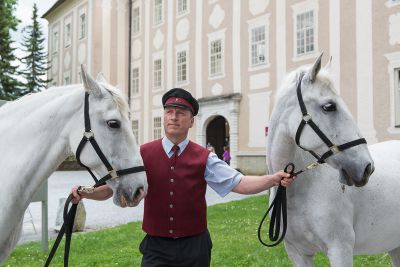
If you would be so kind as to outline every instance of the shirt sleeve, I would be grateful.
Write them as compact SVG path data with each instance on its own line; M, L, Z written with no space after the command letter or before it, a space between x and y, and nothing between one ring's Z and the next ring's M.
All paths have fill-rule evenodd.
M231 167L225 162L219 159L216 154L211 152L208 157L206 165L205 175L205 179L208 185L217 193L222 197L226 196L226 195L232 191L241 180L244 175Z

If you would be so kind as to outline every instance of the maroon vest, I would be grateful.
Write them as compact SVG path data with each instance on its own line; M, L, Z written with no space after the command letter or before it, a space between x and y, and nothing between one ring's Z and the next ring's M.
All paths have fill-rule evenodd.
M186 148L177 158L174 167L171 166L171 161L166 154L162 146L162 139L141 145L141 153L146 171L148 184L148 193L144 202L144 215L142 228L147 233L154 236L169 237L175 238L178 237L193 236L202 232L207 228L205 195L207 186L204 175L209 152L208 150L190 141Z

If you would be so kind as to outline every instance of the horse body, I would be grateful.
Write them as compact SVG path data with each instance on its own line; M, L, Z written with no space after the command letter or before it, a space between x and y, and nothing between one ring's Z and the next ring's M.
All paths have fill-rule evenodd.
M24 213L35 193L43 181L49 177L56 169L77 147L84 131L83 103L85 91L89 91L91 104L90 113L92 128L96 138L104 153L114 168L119 169L142 165L142 161L132 133L126 110L117 106L116 101L116 91L105 86L101 86L89 77L93 84L77 85L50 89L40 93L29 95L3 106L0 110L0 149L1 157L0 166L1 172L0 179L0 263L4 261L18 241L21 230ZM145 173L127 175L108 182L114 193L114 203L123 206L127 205L134 206L143 198L147 189ZM108 172L93 149L88 146L83 149L81 157L82 161L96 173L102 176ZM106 122L109 119L119 120L122 126L118 129L107 128ZM124 199L123 190L131 192L131 196ZM143 191L137 192L138 188ZM88 88L94 86L98 88Z
M371 145L372 160L366 145L360 145L334 155L325 161L328 163L300 174L297 180L287 189L288 227L285 239L285 248L295 266L313 266L313 255L321 250L328 256L331 266L337 267L353 266L353 255L375 254L389 251L394 266L400 266L400 230L397 225L400 220L400 194L398 194L400 187L400 152L400 140ZM298 70L289 77L285 86L289 88L279 92L269 125L270 129L267 144L268 166L272 172L280 170L289 162L293 162L298 170L316 161L314 157L296 145L294 138L301 116L295 90L298 74L304 70ZM326 74L321 74L315 84L304 81L303 95L306 105L315 122L325 134L337 144L347 142L360 137L358 130L341 100L330 87L332 86ZM327 149L322 141L306 127L300 139L303 147L321 154ZM327 102L336 104L336 112L322 112L321 107ZM374 159L375 171L367 183L370 172L367 167ZM270 202L277 190L271 189ZM347 186L355 184L362 187ZM307 72L305 79L312 73Z

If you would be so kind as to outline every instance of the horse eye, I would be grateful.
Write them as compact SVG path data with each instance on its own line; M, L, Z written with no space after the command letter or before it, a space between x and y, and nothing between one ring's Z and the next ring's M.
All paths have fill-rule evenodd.
M334 103L330 102L322 106L322 109L325 111L329 112L336 111L336 104Z
M120 122L117 120L109 120L108 122L107 120L107 125L111 128L120 128Z

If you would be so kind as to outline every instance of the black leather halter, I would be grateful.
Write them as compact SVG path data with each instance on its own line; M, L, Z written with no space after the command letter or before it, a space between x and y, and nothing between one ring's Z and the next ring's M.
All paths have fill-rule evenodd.
M141 172L145 171L144 166L140 166L119 170L115 170L104 155L95 139L94 134L91 130L89 111L89 94L85 91L84 114L85 132L76 152L76 157L79 164L87 170L95 181L95 185L92 187L87 187L83 190L90 191L95 188L105 184L108 180L117 178L120 176L128 174ZM71 193L65 202L63 216L64 220L63 224L58 235L44 266L47 267L50 263L55 254L65 232L66 237L64 255L64 266L68 267L69 252L71 240L74 221L78 204L72 204L71 208L68 210L69 205L73 199L73 195ZM108 174L98 180L89 167L83 164L80 160L80 155L84 147L87 142L90 142L99 157L108 170ZM78 190L82 189L80 186Z
M300 123L296 133L295 139L297 146L313 155L317 160L299 171L295 172L295 167L293 163L288 163L284 170L286 173L290 173L290 176L296 176L304 171L312 169L325 162L326 159L331 156L345 150L358 145L367 143L364 138L357 139L340 145L336 145L330 141L330 140L313 121L311 116L307 111L301 92L301 85L304 74L302 72L297 85L297 96L302 114L302 120ZM270 206L264 215L258 227L258 239L264 246L273 247L282 242L285 236L287 228L287 211L286 188L279 184L275 197ZM328 146L329 150L321 156L317 153L311 150L305 148L300 145L300 139L302 131L306 125L309 125L324 143ZM266 218L271 210L271 218L269 228L269 240L275 243L269 244L263 241L261 235L261 228ZM281 227L282 223L282 232L280 231Z
M367 143L365 138L358 139L345 143L341 145L337 145L331 142L329 138L323 133L317 125L313 122L312 117L307 111L302 95L301 90L301 85L304 74L303 73L300 77L297 87L297 96L300 107L302 114L302 119L297 130L295 139L297 146L310 153L316 158L318 163L324 163L327 158L333 155L342 151L358 145ZM328 146L329 150L321 156L315 152L311 150L305 148L300 145L300 140L301 134L305 126L305 125L309 125L324 143Z

